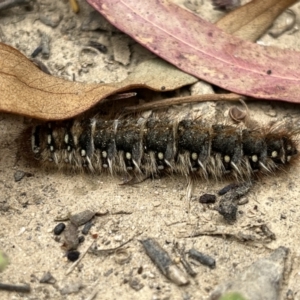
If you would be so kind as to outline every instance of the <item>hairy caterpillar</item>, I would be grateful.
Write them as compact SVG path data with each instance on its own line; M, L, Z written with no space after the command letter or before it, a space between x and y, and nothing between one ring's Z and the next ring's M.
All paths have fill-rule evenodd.
M297 157L296 133L279 127L260 128L252 129L231 125L218 124L210 126L205 124L199 119L185 119L180 121L168 120L163 120L153 117L146 119L135 117L127 119L105 121L97 116L89 119L80 119L58 123L48 123L34 127L31 131L30 146L31 150L29 154L47 165L65 169L78 170L86 169L92 172L100 173L107 170L112 174L127 174L134 178L149 176L162 172L178 173L191 177L212 178L220 179L228 175L238 180L249 180L255 173L271 173L288 165Z

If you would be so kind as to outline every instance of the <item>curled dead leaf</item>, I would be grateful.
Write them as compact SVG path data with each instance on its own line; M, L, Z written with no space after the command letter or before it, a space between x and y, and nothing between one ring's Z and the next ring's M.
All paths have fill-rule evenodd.
M245 5L240 7L224 16L223 18L216 22L217 26L222 29L226 32L242 39L249 41L255 41L265 33L267 29L271 26L276 18L286 9L298 0L267 0L263 1L259 0L253 0Z
M113 94L129 90L133 88L147 88L158 91L162 90L162 83L164 91L176 89L182 86L192 84L198 80L194 77L184 73L165 62L158 60L155 62L145 62L134 72L123 81L118 83L106 84L91 84L76 82L72 82L46 74L40 70L29 60L17 50L0 42L0 91L1 95L0 110L6 112L18 114L44 120L60 120L73 117L87 110L104 99ZM150 70L152 65L161 72L153 74ZM164 67L168 65L168 77L163 71Z

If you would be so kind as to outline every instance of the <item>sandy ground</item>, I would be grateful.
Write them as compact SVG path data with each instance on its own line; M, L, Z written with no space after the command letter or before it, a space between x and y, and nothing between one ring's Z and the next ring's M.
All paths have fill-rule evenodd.
M299 200L299 164L294 165L289 172L263 178L251 191L248 196L249 203L239 207L238 221L233 225L226 224L217 212L198 202L199 195L208 192L214 192L227 183L199 182L195 190L188 213L186 198L186 179L178 177L167 177L155 180L149 180L134 186L119 185L121 179L108 176L72 175L46 171L32 166L31 162L20 159L17 147L21 132L30 122L22 117L0 114L1 141L0 146L0 184L1 188L0 207L0 248L10 257L10 264L0 276L0 281L10 283L30 283L33 292L24 295L16 293L0 292L1 299L86 299L96 286L99 291L95 299L206 299L217 284L231 278L258 258L268 255L272 250L282 245L291 249L291 267L284 280L280 297L285 300L288 292L293 294L295 299L300 299L300 255L299 224L300 219ZM32 10L27 11L23 8L15 8L0 13L0 37L2 41L17 48L29 57L40 42L39 30L51 36L49 59L38 56L48 67L52 74L71 80L74 73L77 81L96 82L111 82L123 80L137 64L153 55L119 32L112 33L98 30L83 31L82 26L92 9L83 1L79 1L81 12L76 16L70 9L68 1L37 0ZM72 264L66 258L60 242L52 235L56 217L82 211L86 209L110 213L95 217L91 233L98 234L97 244L100 249L114 248L133 237L132 241L126 245L126 252L130 257L125 263L121 263L118 254L96 256L88 253L70 275L65 273ZM139 239L154 237L170 254L172 258L176 258L173 248L176 241L187 249L194 248L216 258L216 268L212 269L198 264L192 266L198 274L186 287L179 287L167 280L146 255ZM253 119L268 121L289 120L299 125L299 107L294 105L258 101L248 104ZM200 229L220 226L225 232L251 232L261 239L253 243L243 243L231 238L207 236L189 237ZM267 45L273 45L300 50L300 34L296 26L276 39L267 35L260 40ZM222 14L213 10L208 0L186 2L186 7L194 9L205 18L214 21ZM108 46L108 54L87 54L80 51L92 39ZM204 107L220 120L226 117L229 105L206 103ZM256 226L266 223L277 239L269 243L263 243L261 233ZM43 17L56 18L60 13L63 19L55 29L40 22ZM45 272L50 272L56 280L54 284L43 284L39 282ZM78 247L80 252L87 248L94 239L88 234L84 243ZM17 170L31 173L15 183L14 175ZM125 45L116 61L119 44ZM300 3L293 9L299 17Z

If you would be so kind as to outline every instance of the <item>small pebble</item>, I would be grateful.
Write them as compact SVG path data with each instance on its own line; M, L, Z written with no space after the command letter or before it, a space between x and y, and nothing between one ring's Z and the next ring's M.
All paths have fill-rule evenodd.
M237 204L232 201L230 201L226 199L222 199L220 202L219 206L217 209L217 210L223 217L227 222L231 224L235 222L237 218Z
M280 215L280 219L287 219L286 215L282 214Z
M14 176L15 182L19 182L20 181L25 177L26 173L23 171L18 170L18 171L15 172Z
M85 237L84 236L80 236L78 239L79 244L80 243L83 243L85 241Z
M68 283L61 289L60 290L61 295L65 295L77 293L83 288L84 288L84 286L82 282L70 282L72 283Z
M48 59L50 54L50 43L51 39L50 36L45 33L40 31L41 40L40 45L42 48L42 57Z
M39 16L39 20L44 24L53 28L57 27L60 23L63 17L63 15L59 13L57 13L52 15L46 14L42 14Z
M212 194L204 194L200 196L199 201L201 203L207 203L207 204L211 203L215 203L216 201L216 196Z
M249 201L249 199L247 198L241 198L238 202L237 204L240 205L244 205L248 203Z
M69 223L66 227L65 231L64 232L64 241L63 246L66 250L70 251L71 250L76 250L79 244L78 234L78 230L77 226L72 223Z
M55 235L60 235L64 230L66 226L64 223L60 223L56 225L53 231Z
M84 31L91 31L98 30L110 32L118 32L118 29L117 29L108 22L103 16L98 13L98 11L92 11L87 18L86 17L80 27L81 30Z
M79 256L80 256L80 252L75 250L76 251L69 251L67 255L68 260L69 260L73 262L77 260L78 260Z
M116 235L114 238L115 241L117 242L121 242L123 239L123 235Z
M42 283L54 284L56 281L56 280L52 275L50 272L46 272L42 277L39 282Z
M136 291L137 291L141 290L144 286L144 284L140 282L139 278L134 278L136 277L132 278L129 281L129 286Z
M77 226L80 226L86 223L92 219L94 216L95 214L96 213L90 210L85 210L85 211L75 214L71 216L70 215L70 219L71 223L72 223Z
M153 204L154 207L159 207L161 204L161 202L159 201L154 201Z
M106 277L107 277L113 273L113 268L110 269L103 273L105 274L102 274Z

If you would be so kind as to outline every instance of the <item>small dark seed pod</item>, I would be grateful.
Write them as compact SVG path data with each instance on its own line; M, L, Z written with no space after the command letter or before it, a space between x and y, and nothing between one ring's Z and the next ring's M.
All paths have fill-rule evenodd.
M201 203L215 203L216 201L216 196L212 194L204 194L200 196L199 201Z
M56 225L54 229L54 234L56 235L60 235L64 230L66 226L64 223L60 223Z
M83 243L85 241L85 237L83 236L79 236L78 241L79 243Z
M216 263L215 259L198 251L194 249L190 249L188 253L190 257L191 258L196 260L202 264L207 266L211 268L212 269L214 269L216 265Z
M69 251L67 255L68 260L72 261L73 262L77 260L78 260L79 256L80 256L80 252L78 251Z
M94 224L90 221L88 222L84 225L84 226L82 230L82 234L86 235L88 234L90 230L93 225Z
M42 51L43 47L41 46L39 46L32 52L31 57L34 58Z

